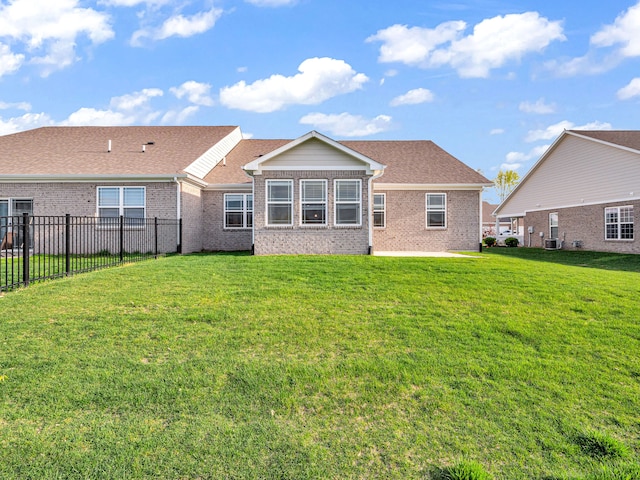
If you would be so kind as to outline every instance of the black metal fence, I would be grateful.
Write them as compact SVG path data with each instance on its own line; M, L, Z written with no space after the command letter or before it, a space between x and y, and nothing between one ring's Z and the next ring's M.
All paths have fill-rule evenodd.
M182 221L175 219L141 218L126 218L122 216L117 218L64 216L34 216L25 214L12 217L0 217L0 291L28 285L35 281L60 277L130 262L153 258L169 253L181 253Z

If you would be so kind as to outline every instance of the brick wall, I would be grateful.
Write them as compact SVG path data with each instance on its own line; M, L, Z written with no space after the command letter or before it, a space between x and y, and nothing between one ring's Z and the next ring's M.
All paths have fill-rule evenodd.
M183 182L181 185L181 205L182 227L182 253L188 253L197 252L203 250L202 231L203 214L202 195L202 190L198 187Z
M204 213L203 218L203 249L210 251L231 251L250 250L252 243L252 234L251 229L224 229L224 192L214 191L204 191L202 200ZM235 193L251 193L251 189L244 192L232 192Z
M559 237L563 242L563 249L574 250L579 249L608 252L629 253L640 253L640 242L638 238L640 231L638 227L640 215L640 201L618 202L533 212L529 212L524 219L525 245L529 245L528 227L532 226L535 232L531 236L531 247L544 247L544 238L549 238L549 213L558 212L558 225ZM633 204L635 217L634 232L635 240L605 240L604 211L605 207L625 206ZM573 246L575 241L579 241L582 247ZM540 237L540 232L544 233L544 237Z
M0 198L16 198L33 199L34 215L51 216L70 214L74 216L97 216L97 186L146 186L146 217L176 218L176 183L140 183L130 184L86 183L14 183L4 184L0 183Z
M272 171L254 177L254 242L255 254L261 255L266 254L366 254L369 250L369 176L362 171ZM266 179L293 179L294 201L293 227L266 227L265 183ZM334 179L360 179L362 183L362 226L334 226ZM300 226L300 179L313 179L324 179L328 181L327 226Z
M428 193L447 193L447 227L443 229L426 229L426 191L380 191L376 190L375 193L386 193L386 228L374 228L374 250L379 251L430 251L469 250L473 251L478 250L480 225L479 221L479 207L480 195L478 191L463 191L429 190Z

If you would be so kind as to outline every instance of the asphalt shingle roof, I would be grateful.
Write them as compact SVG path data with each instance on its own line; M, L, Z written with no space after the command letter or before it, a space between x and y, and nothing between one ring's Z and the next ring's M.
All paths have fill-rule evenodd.
M570 130L574 133L610 143L633 149L640 151L640 130L599 130L595 131L583 130Z

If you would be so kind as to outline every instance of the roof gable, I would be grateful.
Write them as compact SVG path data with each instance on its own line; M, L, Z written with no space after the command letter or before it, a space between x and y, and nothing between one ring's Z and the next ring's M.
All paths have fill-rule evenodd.
M603 138L613 139L617 133L598 132L565 131L554 142L495 211L496 216L520 216L529 211L544 210L610 202L626 201L640 198L640 192L637 187L637 180L640 176L640 151L621 144L603 140Z
M356 151L317 132L313 131L280 147L244 165L244 170L251 175L261 175L263 170L365 170L369 174L381 173L386 166Z

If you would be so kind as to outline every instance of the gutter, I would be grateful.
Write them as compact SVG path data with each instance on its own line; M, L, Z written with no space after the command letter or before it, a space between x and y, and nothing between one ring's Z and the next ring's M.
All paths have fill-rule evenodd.
M127 182L168 182L173 183L175 178L187 178L186 174L89 174L67 175L26 174L25 174L0 174L0 183L84 183L107 182L116 182L120 183Z

